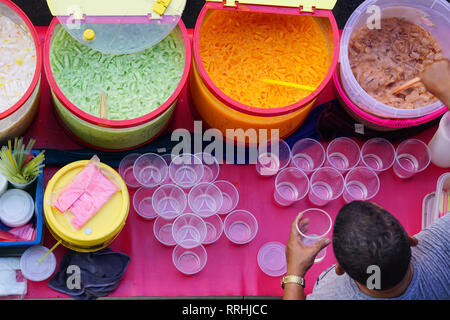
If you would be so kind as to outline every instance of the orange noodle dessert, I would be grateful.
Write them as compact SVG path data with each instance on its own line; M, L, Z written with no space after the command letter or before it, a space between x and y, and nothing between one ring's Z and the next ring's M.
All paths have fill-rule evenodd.
M201 59L207 73L216 86L230 98L250 107L265 108L279 108L291 105L303 99L319 86L326 76L330 66L328 45L324 33L319 25L313 17L275 14L242 12L220 10L216 10L209 15L202 27L199 39L199 46ZM273 81L297 85L302 88L293 88Z

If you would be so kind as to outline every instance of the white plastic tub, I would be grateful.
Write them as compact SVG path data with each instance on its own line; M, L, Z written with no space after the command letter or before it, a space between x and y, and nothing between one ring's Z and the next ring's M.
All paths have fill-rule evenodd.
M432 35L440 44L445 57L450 58L450 41L448 41L450 32L450 5L444 0L368 0L363 3L355 10L346 24L342 34L340 53L340 75L343 87L350 99L363 110L377 116L384 118L415 118L430 114L437 111L443 107L443 103L440 101L427 106L415 109L401 109L386 105L378 101L363 90L354 76L349 61L348 51L350 39L353 33L359 30L369 21L373 14L370 8L373 4L381 9L381 19L397 17L398 18L403 18L413 23L418 24Z

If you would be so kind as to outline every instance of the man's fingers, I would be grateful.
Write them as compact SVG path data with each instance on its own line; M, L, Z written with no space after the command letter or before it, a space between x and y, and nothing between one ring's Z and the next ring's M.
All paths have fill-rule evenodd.
M330 239L326 238L325 238L316 242L313 246L315 249L318 254L323 248L324 248L330 244Z

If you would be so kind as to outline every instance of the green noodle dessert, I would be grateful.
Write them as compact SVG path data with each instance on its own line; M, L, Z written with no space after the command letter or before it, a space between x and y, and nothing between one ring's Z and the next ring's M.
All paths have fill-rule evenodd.
M181 80L185 63L185 49L181 31L177 28L165 39L153 47L137 53L116 55L106 54L96 51L85 46L70 36L62 27L58 26L55 30L50 49L50 61L52 72L58 86L64 95L76 106L88 114L99 117L102 91L106 94L107 119L112 120L125 120L134 119L145 115L153 111L163 104L173 93Z

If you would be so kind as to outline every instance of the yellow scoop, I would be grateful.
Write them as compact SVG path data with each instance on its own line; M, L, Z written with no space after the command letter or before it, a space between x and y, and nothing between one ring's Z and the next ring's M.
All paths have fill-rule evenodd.
M312 92L315 91L316 88L310 86L297 84L295 83L291 83L277 80L263 79L262 80L263 82L268 84L279 85L294 88Z

